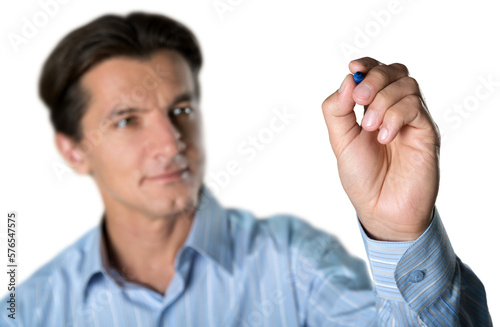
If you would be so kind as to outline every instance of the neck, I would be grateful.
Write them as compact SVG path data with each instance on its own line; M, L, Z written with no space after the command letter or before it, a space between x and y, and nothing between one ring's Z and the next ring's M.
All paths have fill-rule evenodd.
M105 220L106 246L110 265L116 269L127 279L151 286L153 279L160 289L167 285L174 272L174 261L177 253L184 243L189 233L195 214L195 209L178 213L165 217L147 217L143 215L119 214L107 210Z

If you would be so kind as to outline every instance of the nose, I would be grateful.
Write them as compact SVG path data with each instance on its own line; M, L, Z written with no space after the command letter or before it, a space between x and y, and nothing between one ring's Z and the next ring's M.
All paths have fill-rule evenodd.
M181 134L176 126L172 122L168 116L163 113L158 112L151 123L150 133L149 137L152 154L155 159L162 159L167 161L171 161L173 157L185 150L185 144L181 139Z

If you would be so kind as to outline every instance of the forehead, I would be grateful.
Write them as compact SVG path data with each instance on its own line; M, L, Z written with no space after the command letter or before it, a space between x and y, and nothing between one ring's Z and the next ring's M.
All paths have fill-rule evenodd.
M122 56L108 59L96 65L82 76L81 85L90 95L89 107L106 106L110 111L112 106L140 104L144 105L151 104L163 106L171 99L180 93L193 91L194 83L190 68L187 62L178 52L171 50L159 50L145 60Z

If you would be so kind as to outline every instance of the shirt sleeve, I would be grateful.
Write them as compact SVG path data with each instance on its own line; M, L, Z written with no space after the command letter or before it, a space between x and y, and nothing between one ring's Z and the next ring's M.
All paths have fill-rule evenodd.
M370 239L360 226L373 278L371 282L364 261L349 254L337 238L306 223L296 224L292 231L290 255L291 280L295 290L295 301L301 326L486 326L493 326L488 309L485 290L481 282L471 269L456 256L441 221L438 210L434 207L430 226L417 240L408 242L383 242Z
M360 223L360 228L364 242L373 279L377 305L377 318L380 325L394 326L492 326L491 318L488 311L485 290L481 282L467 265L463 264L455 254L441 220L438 210L434 207L430 226L417 240L408 242L385 242L373 240L367 236Z

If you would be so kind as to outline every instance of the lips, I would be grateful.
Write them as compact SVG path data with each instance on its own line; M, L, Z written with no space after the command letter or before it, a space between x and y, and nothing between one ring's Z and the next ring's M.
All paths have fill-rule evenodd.
M183 174L189 170L188 167L184 167L186 168L183 168L172 170L156 175L146 178L146 180L153 181L160 181L164 182L173 181L177 180L181 178Z

